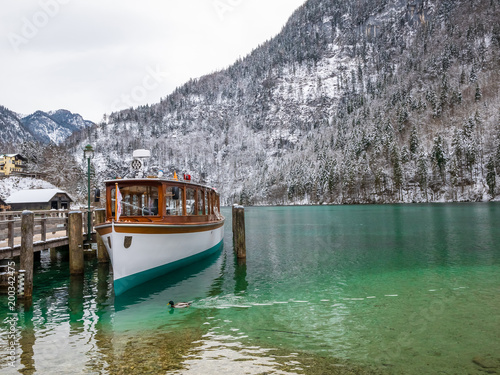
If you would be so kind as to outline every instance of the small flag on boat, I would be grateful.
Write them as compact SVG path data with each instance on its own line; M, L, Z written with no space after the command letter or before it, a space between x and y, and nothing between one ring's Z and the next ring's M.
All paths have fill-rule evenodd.
M119 188L117 182L115 185L116 194L115 207L115 217L116 221L118 221L121 215L122 211L122 204L121 206L122 199L122 195Z

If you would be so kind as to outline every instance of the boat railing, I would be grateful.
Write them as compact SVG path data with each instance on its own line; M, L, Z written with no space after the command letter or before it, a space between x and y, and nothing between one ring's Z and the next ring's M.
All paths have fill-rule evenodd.
M121 201L122 206L125 206L135 210L137 210L137 212L141 212L141 216L153 215L157 215L156 210L155 212L155 207L142 206L138 206L134 204L125 201ZM114 206L115 200L116 199L112 199L112 203ZM124 216L135 216L133 215L127 215L121 214Z

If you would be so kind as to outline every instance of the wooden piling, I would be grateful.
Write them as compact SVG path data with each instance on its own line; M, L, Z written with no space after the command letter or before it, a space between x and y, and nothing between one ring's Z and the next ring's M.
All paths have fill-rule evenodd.
M47 214L43 213L41 215L41 240L42 242L46 242L47 237L46 236L47 227L46 224L46 215Z
M73 275L83 274L84 272L83 238L82 219L82 212L79 211L69 212L68 219L69 259L70 265L70 274Z
M102 239L100 235L96 231L97 251L98 263L109 263L110 260L109 255ZM95 210L95 215L96 221L95 225L106 222L105 221L105 209L99 209Z
M15 233L14 228L14 217L13 215L9 215L8 217L7 215L8 225L8 247L12 249L14 246L14 237Z
M57 248L51 248L49 249L50 259L51 263L53 263L57 262Z
M31 299L33 291L33 277L34 249L33 245L34 229L34 213L30 211L24 211L21 216L21 236L20 263L20 269L25 271L24 275L24 299Z
M246 258L246 246L245 231L244 206L233 206L233 237L234 249L237 254L238 259L242 259Z
M235 215L237 204L234 204L232 207L232 224L233 242L233 247L235 250L235 237L234 232L235 234L235 229L236 213Z

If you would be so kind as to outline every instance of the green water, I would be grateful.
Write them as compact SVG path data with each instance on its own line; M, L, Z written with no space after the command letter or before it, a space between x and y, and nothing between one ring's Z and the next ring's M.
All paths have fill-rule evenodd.
M6 296L0 297L1 373L61 373L112 373L113 362L126 355L139 362L144 360L145 352L127 350L131 340L156 345L167 335L193 329L229 340L237 340L250 347L267 347L337 359L398 374L484 374L473 359L479 357L500 357L500 203L483 204L454 204L246 208L247 261L239 265L233 257L229 209L223 212L227 218L225 245L223 251L196 265L140 286L114 299L108 267L88 262L85 277L69 279L66 254L60 251L51 261L49 252L44 253L36 271L33 306L27 311L16 309L19 348L13 368L9 365L6 347L9 324ZM169 310L166 302L171 301L193 301L193 306L186 310Z

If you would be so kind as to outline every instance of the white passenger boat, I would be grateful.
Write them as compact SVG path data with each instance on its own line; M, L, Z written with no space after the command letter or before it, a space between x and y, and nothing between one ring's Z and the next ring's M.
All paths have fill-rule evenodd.
M96 231L100 234L109 253L113 269L115 295L119 295L132 287L189 264L218 251L222 247L224 232L224 218L220 213L220 201L218 193L212 188L187 181L157 177L149 178L121 179L106 181L106 222L96 226Z

